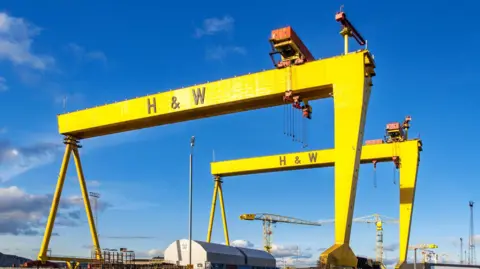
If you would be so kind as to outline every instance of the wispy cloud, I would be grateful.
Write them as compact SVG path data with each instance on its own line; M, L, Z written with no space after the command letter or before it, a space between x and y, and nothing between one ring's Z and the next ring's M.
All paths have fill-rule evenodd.
M96 180L91 180L87 181L88 186L93 187L98 187L102 184L98 181Z
M385 245L384 247L384 251L394 252L394 251L398 250L399 246L399 244L397 243L391 243L393 244Z
M211 60L218 60L220 61L224 59L230 54L236 54L245 55L247 52L245 48L238 46L223 46L219 45L217 46L208 48L206 51L206 59Z
M8 87L6 83L6 79L2 77L0 77L0 92L8 90Z
M214 35L218 33L225 32L231 32L233 29L234 25L234 21L233 17L227 15L222 18L208 18L203 21L203 23L202 27L198 28L195 29L195 34L193 35L197 38L199 38L206 35Z
M39 142L26 146L16 146L7 140L0 140L0 182L5 182L32 169L50 162L53 161L59 150L61 145L60 143Z
M53 57L46 55L35 54L32 49L32 45L34 41L34 37L40 34L41 30L40 28L26 21L25 19L11 16L4 12L0 12L0 60L7 60L11 62L15 65L27 66L39 70L44 70L53 65L55 61Z
M76 58L81 61L99 61L105 64L107 62L107 58L104 52L97 50L88 50L83 47L79 45L74 43L70 43L67 48L72 51Z

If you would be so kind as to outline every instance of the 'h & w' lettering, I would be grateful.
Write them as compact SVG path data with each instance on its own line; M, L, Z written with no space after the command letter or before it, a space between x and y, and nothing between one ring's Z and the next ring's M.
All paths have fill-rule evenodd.
M279 157L280 161L280 165L286 165L286 156L281 156Z
M309 153L310 164L311 163L316 162L317 160L317 152L312 152L314 153Z
M195 89L192 89L192 91L194 99L195 105L198 105L199 103L204 104L205 94L205 87L201 87L203 88L197 88L195 92Z
M152 99L148 98L147 100L148 114L151 114L152 113L152 109L153 109L153 113L156 113L157 112L156 107L156 101L155 97L151 98Z

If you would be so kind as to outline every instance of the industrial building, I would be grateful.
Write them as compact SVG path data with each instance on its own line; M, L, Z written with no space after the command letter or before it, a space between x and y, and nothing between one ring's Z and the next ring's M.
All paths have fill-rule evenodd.
M225 269L231 266L248 268L255 267L255 269L271 269L276 268L276 259L270 254L261 250L244 248L224 245L220 244L203 242L203 241L192 240L192 263L194 268L207 269L211 268L220 269ZM189 265L189 240L185 239L175 241L167 247L164 254L166 263L167 262L183 266Z

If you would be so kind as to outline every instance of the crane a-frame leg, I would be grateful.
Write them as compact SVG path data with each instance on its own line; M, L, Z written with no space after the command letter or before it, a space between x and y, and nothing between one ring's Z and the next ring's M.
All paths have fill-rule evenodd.
M335 244L322 253L320 257L321 264L335 266L353 267L357 267L357 258L349 246L350 240L351 229L356 193L358 174L359 169L366 118L366 114L369 100L371 87L371 78L363 73L358 76L349 76L348 79L339 80L340 84L334 86L334 97L335 158L335 188L334 192L335 210Z
M400 189L400 199L399 218L400 222L399 229L399 250L400 252L398 265L396 265L396 269L402 268L402 266L406 263L410 234L415 194L418 169L420 157L415 148L409 147L402 147L401 150L400 156L405 156L406 158L400 157L400 177L399 181Z
M207 242L211 242L211 237L216 208L217 194L218 194L220 202L221 211L224 231L225 241L227 246L229 246L230 245L229 238L227 222L226 214L225 210L223 193L222 186L222 181L220 177L215 177L214 182L214 189L212 203L208 229L207 238Z
M65 258L48 257L47 253L52 233L57 212L60 202L61 195L71 155L73 153L74 160L80 185L83 200L86 212L93 244L96 251L96 259L101 259L101 255L100 246L97 234L94 220L90 204L86 183L83 172L78 148L81 147L78 140L70 136L64 137L65 151L53 199L41 247L38 255L38 259L44 262L48 260L64 260Z

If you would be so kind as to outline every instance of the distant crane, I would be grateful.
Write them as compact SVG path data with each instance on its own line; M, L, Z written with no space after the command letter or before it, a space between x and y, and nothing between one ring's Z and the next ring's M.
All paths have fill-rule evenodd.
M353 222L368 223L374 223L376 226L376 261L381 262L383 262L383 256L384 252L383 243L383 224L386 223L398 223L398 220L393 218L388 217L377 214L373 214L367 216L355 218L354 217Z
M255 214L242 214L240 217L241 220L250 220L248 221L258 220L263 221L263 232L264 250L271 254L272 244L272 239L271 239L273 231L272 230L272 225L275 225L277 223L284 223L304 225L317 226L321 226L327 223L333 223L335 220L319 221L308 221L295 218L277 215L265 213L259 213Z
M414 269L416 269L417 259L417 251L418 249L423 250L437 249L438 247L438 245L434 244L418 244L420 245L415 245L409 246L409 249L414 250ZM424 263L425 261L425 255L424 257Z

